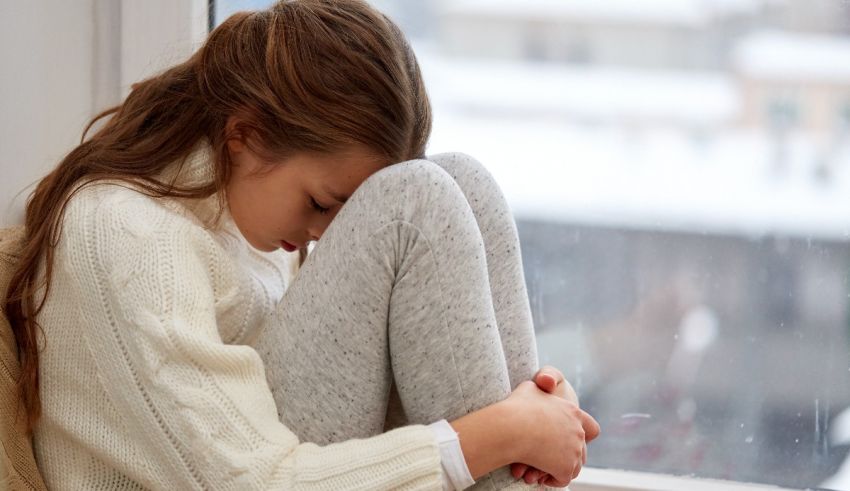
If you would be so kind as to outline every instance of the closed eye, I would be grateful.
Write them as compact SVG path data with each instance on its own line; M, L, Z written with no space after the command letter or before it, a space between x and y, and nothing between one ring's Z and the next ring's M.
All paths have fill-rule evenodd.
M319 204L315 199L311 197L310 199L311 203L311 206L320 213L322 214L326 214L329 210L329 208L324 207Z

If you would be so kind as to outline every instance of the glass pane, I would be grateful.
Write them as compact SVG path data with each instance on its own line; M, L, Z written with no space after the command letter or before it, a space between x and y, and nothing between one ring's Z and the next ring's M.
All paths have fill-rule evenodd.
M542 362L562 368L579 392L584 407L600 421L604 434L591 444L589 465L803 487L850 490L850 67L850 2L839 0L539 0L519 2L513 0L373 1L399 22L414 42L436 113L429 153L460 150L480 158L501 183L517 217ZM232 11L228 5L253 6L270 2L216 2L216 12Z
M229 16L238 11L263 9L276 2L272 0L210 0L210 5L213 13L214 25L218 25Z

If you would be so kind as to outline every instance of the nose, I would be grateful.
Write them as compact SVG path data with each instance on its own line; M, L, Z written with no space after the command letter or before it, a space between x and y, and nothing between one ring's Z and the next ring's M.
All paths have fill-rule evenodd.
M308 242L313 241L318 241L320 238L322 234L323 230L319 230L316 228L312 228L307 231L308 233Z
M318 241L321 237L336 215L336 211L320 217L308 224L307 231L308 241Z

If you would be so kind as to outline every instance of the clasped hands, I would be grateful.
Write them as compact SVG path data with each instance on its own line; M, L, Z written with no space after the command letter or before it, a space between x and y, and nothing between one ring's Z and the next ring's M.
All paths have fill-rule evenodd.
M560 397L574 404L577 408L579 404L577 395L560 370L550 366L544 366L535 375L532 380L540 390ZM520 463L513 463L511 467L511 474L518 479L522 479L529 484L535 483L553 487L563 487L568 485L570 481L559 480L547 473L534 467ZM600 428L595 419L584 411L580 411L580 418L585 437L581 450L581 463L576 465L572 478L576 478L587 459L587 443L599 436Z

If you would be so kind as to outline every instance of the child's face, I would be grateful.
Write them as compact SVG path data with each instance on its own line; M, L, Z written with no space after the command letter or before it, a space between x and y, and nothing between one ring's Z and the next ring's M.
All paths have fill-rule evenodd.
M299 154L270 166L262 164L254 153L236 140L227 143L234 166L226 191L230 211L235 223L243 235L254 248L269 252L282 248L289 250L306 247L308 242L319 239L344 202L365 179L386 165L362 149L355 149L330 155ZM316 204L326 210L322 211L316 208Z

